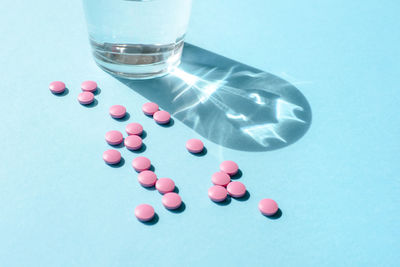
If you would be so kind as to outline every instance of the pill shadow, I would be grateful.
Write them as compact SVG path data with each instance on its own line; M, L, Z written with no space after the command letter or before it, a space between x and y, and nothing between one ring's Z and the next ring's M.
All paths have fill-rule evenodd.
M150 171L155 172L156 169L155 168L153 164L152 164L149 169Z
M95 92L94 90L93 94L96 96L100 95L102 90L99 88L97 88Z
M147 136L147 132L144 130L143 130L141 135L139 136L143 139L145 139Z
M235 175L231 176L231 179L236 180L236 179L240 179L242 177L243 173L240 169L239 169L237 173Z
M58 97L62 97L68 95L69 93L69 89L67 88L65 88L64 92L60 93L53 93L52 91L52 94Z
M155 186L147 187L142 186L142 188L146 189L148 191L156 191L156 190Z
M97 106L98 106L98 100L97 99L93 99L95 100L90 104L86 105L82 104L80 105L86 108L93 108Z
M228 196L227 197L224 201L220 202L215 202L213 201L214 203L220 206L226 206L230 204L231 202L231 198L232 197Z
M179 194L179 189L175 184L174 190L172 192ZM165 194L160 192L158 193L161 195L165 195L166 193Z
M170 123L165 124L161 124L157 123L158 125L164 128L168 128L172 127L175 123L174 119L172 117L169 122Z
M117 145L113 145L109 144L111 147L116 148L123 148L124 146L124 140L123 142Z
M179 214L185 211L186 207L185 202L184 204L183 200L181 206L177 209L168 209L168 211L170 211L172 213Z
M266 217L272 220L276 220L281 218L283 214L282 210L279 208L277 212L273 215L272 216L268 216L264 215Z
M249 191L246 190L246 192L244 196L239 198L233 198L237 201L238 201L242 202L247 201L250 197L251 196L249 192Z
M141 222L144 224L150 226L157 224L159 220L159 217L157 213L156 212L152 220L145 222Z
M283 148L296 142L303 137L310 127L312 120L312 113L310 105L304 95L292 84L277 76L193 45L185 43L181 65L164 77L146 80L132 80L115 77L122 83L150 101L158 103L160 107L173 115L174 119L179 120L205 138L215 143L225 147L242 151L270 151Z
M202 157L206 155L207 155L208 151L206 147L204 147L202 151L200 153L196 153L188 152L192 155L198 157Z
M129 151L135 154L139 154L145 152L147 148L147 146L143 143L140 149L134 150L126 149Z
M112 118L115 120L121 122L125 122L129 120L130 119L130 115L127 111L125 115L125 116L121 118Z
M120 168L124 166L125 164L125 159L123 158L121 158L120 162L117 164L109 164L105 163L112 168Z

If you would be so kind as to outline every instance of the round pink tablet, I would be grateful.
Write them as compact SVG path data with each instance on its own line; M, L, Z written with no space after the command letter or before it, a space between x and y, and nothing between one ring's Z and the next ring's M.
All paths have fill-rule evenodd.
M223 172L217 172L212 175L212 182L214 185L218 185L226 187L231 181L231 179L229 175Z
M137 123L131 123L126 126L126 131L128 135L141 135L143 131L143 128L141 124Z
M141 148L142 146L142 141L141 137L140 137L136 135L131 135L127 137L126 136L124 143L127 149L128 148L130 150L137 150Z
M224 201L227 197L227 191L225 187L217 185L213 185L215 186L210 187L208 191L209 198L213 201L216 202L220 202Z
M78 102L79 100L80 104L85 105L91 104L94 100L94 94L90 92L83 92L78 95Z
M231 161L225 161L220 164L220 169L221 171L226 173L231 176L235 175L238 171L238 166L235 162Z
M203 151L204 145L202 141L198 139L191 139L187 141L186 146L187 150L192 153L199 153Z
M268 216L272 216L277 213L278 209L278 205L274 200L270 199L263 199L259 202L258 207L259 209L262 214Z
M137 219L143 222L146 222L151 220L154 218L155 214L154 208L150 205L146 204L140 204L142 205L138 205L135 209L135 212L134 212Z
M175 188L175 184L173 180L169 178L161 178L157 180L156 185L155 185L157 190L162 194L168 193L174 191Z
M114 118L118 119L123 118L126 114L126 108L124 106L120 105L114 105L110 107L109 112L112 118Z
M108 164L115 165L113 164L118 164L121 160L121 153L118 151L113 149L109 149L111 150L108 150L103 153L103 157L104 161Z
M159 108L158 104L151 102L150 102L143 104L142 109L142 110L146 115L151 116L156 112L160 109Z
M82 83L81 86L82 91L91 92L93 93L94 92L97 90L97 83L93 81L86 81Z
M227 190L230 196L237 198L243 197L246 193L246 188L244 184L238 181L232 181L234 182L230 182L227 186Z
M55 81L51 83L50 82L49 88L52 93L56 94L60 94L64 92L66 87L64 82L59 81Z
M171 210L179 208L181 206L182 202L181 198L178 194L174 192L170 192L163 195L162 199L162 203L167 209L171 209Z
M138 172L141 172L150 169L151 165L151 161L148 158L144 157L140 156L142 157L138 157L133 160L132 163L133 168Z
M159 124L168 124L170 121L171 115L166 111L157 111L153 116L154 120Z
M157 177L155 173L151 171L147 170L140 172L138 176L138 180L140 184L144 187L150 187L154 186L157 180Z
M121 132L113 130L106 133L105 138L107 143L111 145L116 145L121 144L123 140L123 136Z

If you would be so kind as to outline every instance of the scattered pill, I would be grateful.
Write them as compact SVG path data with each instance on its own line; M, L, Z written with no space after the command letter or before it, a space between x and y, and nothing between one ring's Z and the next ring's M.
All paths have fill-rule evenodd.
M124 106L120 105L114 105L110 107L109 112L112 118L114 118L118 119L123 118L126 114L126 108Z
M155 173L151 171L147 170L140 172L138 176L138 180L140 184L144 187L150 187L154 186L157 180L157 177Z
M204 145L202 141L198 139L191 139L187 141L186 146L187 150L192 153L199 153L203 151L204 147Z
M159 108L158 104L151 102L147 102L149 103L145 103L142 107L142 110L146 115L151 116L159 110Z
M80 104L85 105L91 104L94 100L94 94L90 92L83 92L78 95L78 100Z
M232 181L234 182L230 182L227 186L227 190L230 196L237 198L243 197L246 193L246 188L244 184L238 181Z
M216 202L220 202L224 201L227 197L227 191L225 187L217 185L213 185L215 186L210 187L208 191L209 198L213 201Z
M168 124L170 121L171 115L166 111L157 111L153 116L154 120L159 124Z
M111 145L118 145L122 143L123 141L123 136L121 132L113 130L106 133L105 138L107 143Z
M155 185L157 190L162 194L168 193L174 191L175 188L175 184L173 180L169 178L161 178L157 180L156 185Z
M127 149L128 148L130 150L137 150L141 148L142 146L142 141L141 137L140 137L136 135L131 135L127 137L126 136L124 143Z
M151 165L151 161L148 158L144 157L140 156L142 157L138 157L133 160L132 163L133 168L138 172L141 172L150 169Z
M174 192L170 192L163 195L162 199L162 203L167 209L171 209L172 210L177 209L181 206L182 202L181 198L178 194Z
M64 92L66 88L65 83L64 83L60 81L53 81L55 82L51 82L49 86L50 91L55 94L60 94Z
M82 91L88 92L92 92L92 93L96 91L97 89L97 83L93 81L86 81L82 83L81 86Z
M212 175L212 182L214 185L218 185L226 187L231 181L231 179L229 175L225 173L220 171L221 172L217 172Z
M106 163L112 165L118 164L121 160L121 153L119 151L112 149L108 150L103 153L103 158Z
M258 207L259 209L262 214L266 216L272 216L277 213L278 209L278 205L274 200L270 199L263 199L259 202Z
M126 126L126 131L128 135L141 135L143 132L143 128L141 124L137 123L131 123Z
M231 176L235 175L238 171L238 166L235 162L231 161L225 161L220 164L220 169L221 171L226 173Z
M146 222L151 220L154 218L155 214L154 208L150 205L146 204L140 204L142 205L138 205L135 209L135 212L134 212L137 219L143 222Z

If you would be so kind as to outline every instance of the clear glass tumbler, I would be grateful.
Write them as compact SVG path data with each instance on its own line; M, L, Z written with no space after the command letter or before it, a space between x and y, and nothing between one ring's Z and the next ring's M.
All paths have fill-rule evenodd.
M174 67L179 65L184 42L184 38L189 22L192 0L83 0L90 42L96 63L104 70L116 76L133 79L143 79L157 77L165 75Z

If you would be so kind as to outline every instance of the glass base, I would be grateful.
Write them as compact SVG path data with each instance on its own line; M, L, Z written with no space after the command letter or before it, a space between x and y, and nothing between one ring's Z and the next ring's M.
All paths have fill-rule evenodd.
M98 66L107 72L115 76L130 79L147 79L164 76L169 73L172 69L180 64L181 56L184 44L183 40L173 44L161 45L121 44L103 43L101 44L91 40L92 49L95 61Z

